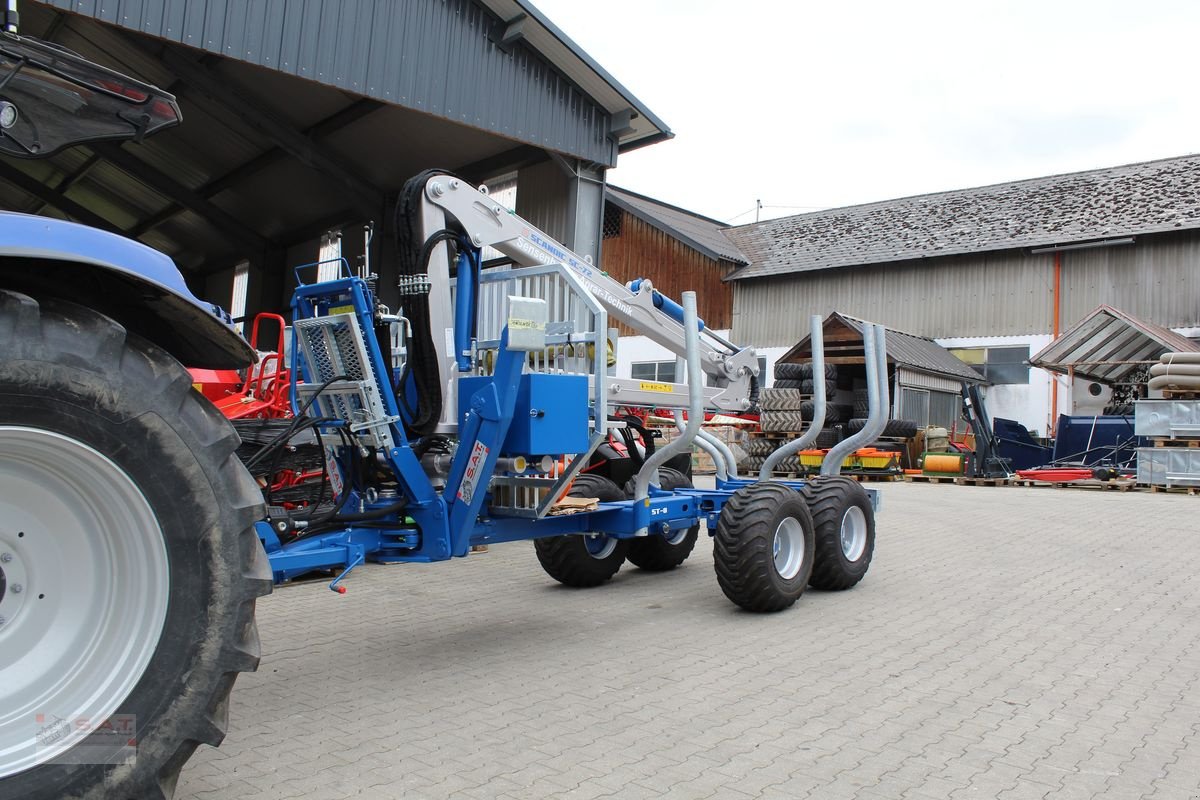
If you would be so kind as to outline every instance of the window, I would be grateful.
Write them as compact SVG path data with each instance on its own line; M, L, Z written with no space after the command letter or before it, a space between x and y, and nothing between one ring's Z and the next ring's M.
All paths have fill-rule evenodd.
M607 239L621 236L622 230L622 219L623 213L620 208L611 203L606 203L604 209L602 233L602 238Z
M899 386L899 419L913 420L921 427L931 425L940 426L949 429L956 424L962 429L962 399L960 395L942 391Z
M340 231L334 232L332 231L322 236L318 257L320 264L317 269L317 282L324 282L339 279L342 275L342 269L340 259L342 255L342 235Z
M958 348L951 348L950 352L977 371L987 380L994 384L1029 384L1029 346Z
M675 360L647 362L634 362L631 366L631 377L635 379L669 383L675 382Z
M242 262L235 267L232 288L232 293L230 305L230 315L238 324L238 331L242 330L243 326L242 320L246 316L249 267L249 262Z

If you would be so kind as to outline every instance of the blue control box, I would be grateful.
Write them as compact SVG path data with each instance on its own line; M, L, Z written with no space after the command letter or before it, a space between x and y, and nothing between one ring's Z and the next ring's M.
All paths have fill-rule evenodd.
M583 452L588 446L589 426L588 377L583 375L528 373L521 376L512 420L501 451L509 455L557 455ZM459 392L460 426L464 423L471 396L482 387L492 382L492 377L474 376L459 378Z

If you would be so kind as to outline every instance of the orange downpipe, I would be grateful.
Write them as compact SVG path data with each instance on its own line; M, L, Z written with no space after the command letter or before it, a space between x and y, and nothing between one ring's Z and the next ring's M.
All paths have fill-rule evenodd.
M1054 259L1052 327L1053 340L1055 341L1059 338L1060 330L1061 256L1061 252L1054 252ZM1052 437L1055 433L1058 413L1058 380L1052 376L1051 417L1048 427Z

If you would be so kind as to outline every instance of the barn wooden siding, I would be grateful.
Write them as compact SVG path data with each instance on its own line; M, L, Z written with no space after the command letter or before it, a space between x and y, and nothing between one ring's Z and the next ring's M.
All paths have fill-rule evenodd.
M692 290L696 292L698 314L709 328L726 330L732 326L732 287L722 280L733 268L732 264L709 257L621 209L620 235L602 239L601 265L608 274L624 283L637 278L647 278L662 293L678 302L683 291ZM622 336L637 333L620 325Z

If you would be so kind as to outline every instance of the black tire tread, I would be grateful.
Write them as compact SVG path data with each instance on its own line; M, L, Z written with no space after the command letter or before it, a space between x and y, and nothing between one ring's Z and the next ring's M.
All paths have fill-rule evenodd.
M775 571L772 549L774 531L769 529L780 505L794 498L801 501L793 506L805 517L810 517L806 505L795 490L781 484L762 482L741 488L731 496L722 510L714 538L714 566L720 588L732 602L747 610L758 612L780 611L795 604L808 580L808 575L799 584L799 590L788 594L781 593L774 581ZM807 519L808 531L812 530L811 519Z
M144 386L139 405L147 409L138 419L148 427L170 429L190 452L216 499L211 528L214 541L226 570L220 578L227 605L208 608L208 627L196 632L197 654L187 675L187 692L173 698L156 718L138 723L138 758L131 768L111 769L96 765L41 765L0 782L0 796L12 789L25 797L90 796L105 797L170 798L183 766L199 744L220 745L227 727L230 691L238 673L258 668L260 649L254 616L255 598L271 592L271 571L253 526L264 514L260 490L234 454L240 440L227 419L193 389L190 375L174 358L154 344L129 333L112 319L80 305L52 299L40 301L21 293L0 289L0 339L6 350L0 365L0 377L19 385L36 380L32 393L65 379L79 385L101 383L114 388ZM197 520L197 529L205 530L204 520Z
M588 553L583 535L572 534L534 539L535 552L540 564L548 575L564 585L576 588L588 588L600 585L612 578L619 570L628 552L628 540L618 541L612 554L603 559L598 559ZM624 492L609 478L597 474L584 473L576 477L568 494L574 497L595 497L601 502L613 502L625 500Z
M873 555L875 535L875 525L869 497L866 491L857 481L843 476L821 476L809 480L801 491L812 516L816 540L813 570L808 584L816 589L837 591L849 589L862 580L870 565ZM863 555L852 565L847 562L841 550L840 531L842 514L851 502L857 502L865 509L868 525L868 540Z
M905 438L912 438L916 433L919 427L917 423L909 420L889 419L879 435L884 437ZM852 418L847 423L847 429L855 433L865 427L867 420L863 418Z
M689 530L687 537L675 544L669 543L665 537L659 534L653 534L630 541L626 559L642 570L658 572L671 570L681 565L690 555L697 541L700 527L698 523ZM662 467L658 470L663 490L672 490L682 488L692 488L693 484L686 476L674 469Z

